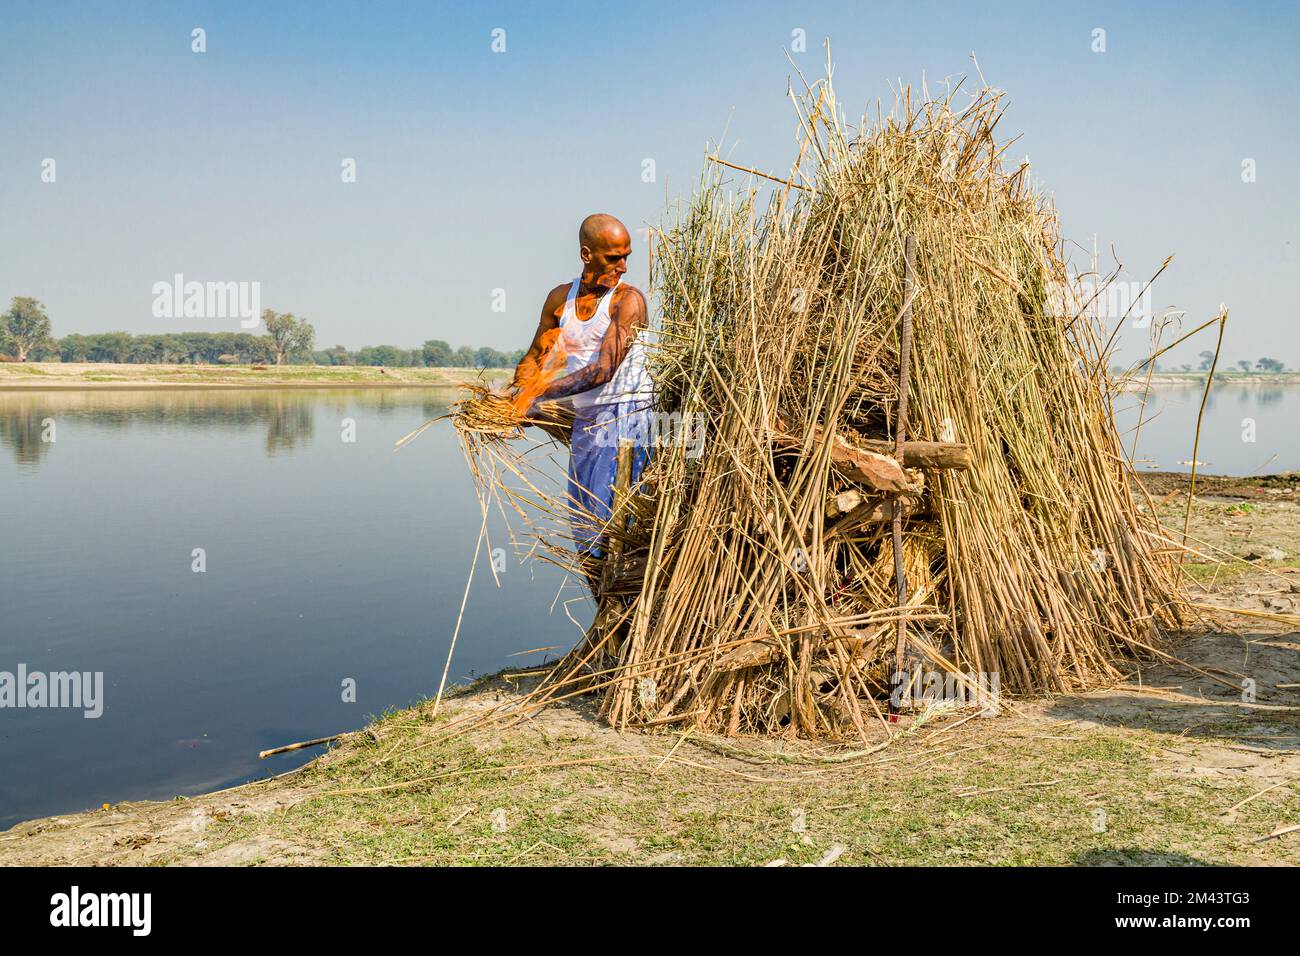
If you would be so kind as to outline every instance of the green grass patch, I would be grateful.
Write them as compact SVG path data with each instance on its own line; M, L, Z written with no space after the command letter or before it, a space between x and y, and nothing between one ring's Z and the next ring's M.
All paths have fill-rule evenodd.
M1221 784L1157 773L1153 755L1162 747L1195 745L1155 730L1089 730L1068 741L1008 735L997 720L901 760L880 764L874 757L849 765L719 763L715 753L686 743L676 754L710 769L643 759L564 767L532 767L542 763L614 756L647 741L664 754L678 741L675 734L624 742L610 734L559 736L521 727L475 744L463 738L428 746L429 716L420 710L390 714L372 725L378 741L359 736L302 774L297 782L319 791L372 787L446 774L418 785L374 793L316 796L272 817L245 816L233 822L225 843L261 834L325 851L324 863L474 865L638 864L761 865L780 858L790 865L818 862L836 843L844 847L840 865L1069 865L1083 863L1227 864L1253 858L1249 839L1280 824L1300 821L1300 801L1253 801L1232 822L1218 812L1255 791L1250 783ZM1276 859L1300 862L1296 848L1273 843ZM952 751L919 767L927 754ZM741 779L740 773L780 783Z

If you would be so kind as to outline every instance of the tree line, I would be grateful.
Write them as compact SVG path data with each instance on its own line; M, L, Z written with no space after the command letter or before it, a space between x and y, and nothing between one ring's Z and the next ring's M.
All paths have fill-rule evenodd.
M1260 358L1253 363L1249 359L1238 360L1236 364L1241 372L1247 373L1254 371L1272 373L1281 373L1286 371L1286 364L1279 360L1266 356ZM1209 350L1205 350L1199 353L1200 364L1199 369L1207 372L1213 365L1215 358L1215 353Z
M355 366L513 368L521 360L525 350L501 352L491 348L453 347L443 340L428 340L413 350L390 345L369 346L353 351L340 345L318 350L313 325L293 314L263 310L262 318L265 334L246 332L183 332L135 335L125 332L71 334L55 339L45 307L32 297L14 297L9 310L0 315L0 360L24 362L29 361L97 362L148 364L302 364Z
M1236 370L1245 373L1259 372L1268 373L1282 373L1288 370L1286 364L1280 360L1265 356L1255 360L1243 359L1235 361ZM1179 372L1188 373L1195 371L1208 372L1214 359L1214 353L1207 351L1200 353L1200 365L1195 369L1191 363L1174 364L1155 362L1153 370L1157 372L1175 373ZM1230 363L1223 361L1217 367L1222 370L1231 370ZM1112 366L1112 371L1121 372L1125 370L1123 366L1116 364Z

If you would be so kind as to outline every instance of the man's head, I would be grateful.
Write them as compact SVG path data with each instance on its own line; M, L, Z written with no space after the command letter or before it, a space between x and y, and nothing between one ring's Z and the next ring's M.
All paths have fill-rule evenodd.
M625 226L615 217L605 214L593 214L584 219L579 230L580 254L583 264L582 281L588 285L596 285L612 289L627 271L627 259L631 252L630 236Z

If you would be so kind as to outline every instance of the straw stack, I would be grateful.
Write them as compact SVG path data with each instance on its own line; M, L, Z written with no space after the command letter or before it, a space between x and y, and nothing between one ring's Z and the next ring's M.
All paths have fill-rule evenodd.
M1123 661L1158 647L1182 606L1172 562L1156 547L1154 518L1133 503L1131 471L1109 415L1104 356L1093 317L1062 310L1055 291L1068 281L1055 212L1033 189L1025 166L1007 170L994 131L1002 110L996 90L913 103L905 92L894 112L849 134L828 78L795 100L804 146L792 175L737 194L726 189L738 166L710 161L693 202L657 238L651 278L662 322L654 361L660 411L704 427L703 447L661 442L639 487L625 493L609 528L613 557L596 577L597 618L586 636L525 704L531 707L580 692L598 692L606 719L618 727L671 725L715 732L866 737L868 721L883 718L899 665L963 675L995 675L1003 693L1028 695L1097 686L1118 679ZM484 494L558 523L537 533L557 560L580 567L564 543L565 502L522 476L527 452L501 438L476 433L469 401L460 419ZM910 304L911 353L907 377L900 366L901 316ZM900 380L909 381L906 434L899 434ZM903 532L896 552L889 524L897 508ZM910 236L915 253L910 275L903 256Z

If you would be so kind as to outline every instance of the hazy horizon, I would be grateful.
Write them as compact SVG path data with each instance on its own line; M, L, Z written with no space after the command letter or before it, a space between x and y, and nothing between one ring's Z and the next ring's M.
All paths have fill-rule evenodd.
M8 3L0 43L5 149L0 160L0 305L21 294L46 303L56 333L242 331L239 324L157 317L151 310L153 284L181 273L190 281L260 282L262 307L304 315L316 327L318 348L388 344L411 349L428 339L508 351L526 346L547 290L577 273L576 224L589 211L613 212L635 231L630 281L646 285L645 243L637 228L660 221L667 202L690 196L708 143L721 137L732 160L764 170L786 171L797 147L786 81L819 77L829 36L838 95L851 120L901 82L938 89L944 76L970 74L1008 92L1002 136L1022 135L1007 157L1031 159L1034 178L1056 198L1066 236L1079 246L1116 247L1129 281L1145 281L1171 253L1176 260L1155 286L1152 305L1186 309L1185 330L1211 317L1223 301L1232 309L1223 361L1269 356L1300 366L1300 349L1286 328L1300 285L1297 90L1290 81L1300 54L1300 4L1279 2L1234 9L1202 4L1064 6L913 4L904 12L830 4L773 7L661 4L644 11L620 6L585 24L583 6L348 4L135 4L127 13L81 4ZM1162 361L1177 366L1215 343L1205 334ZM1144 353L1147 332L1125 329L1121 361ZM206 52L192 52L194 28L203 28ZM354 159L357 181L344 183L341 169ZM47 159L55 160L56 181L42 182ZM505 52L492 52L496 29L504 30ZM802 29L807 48L791 49Z

